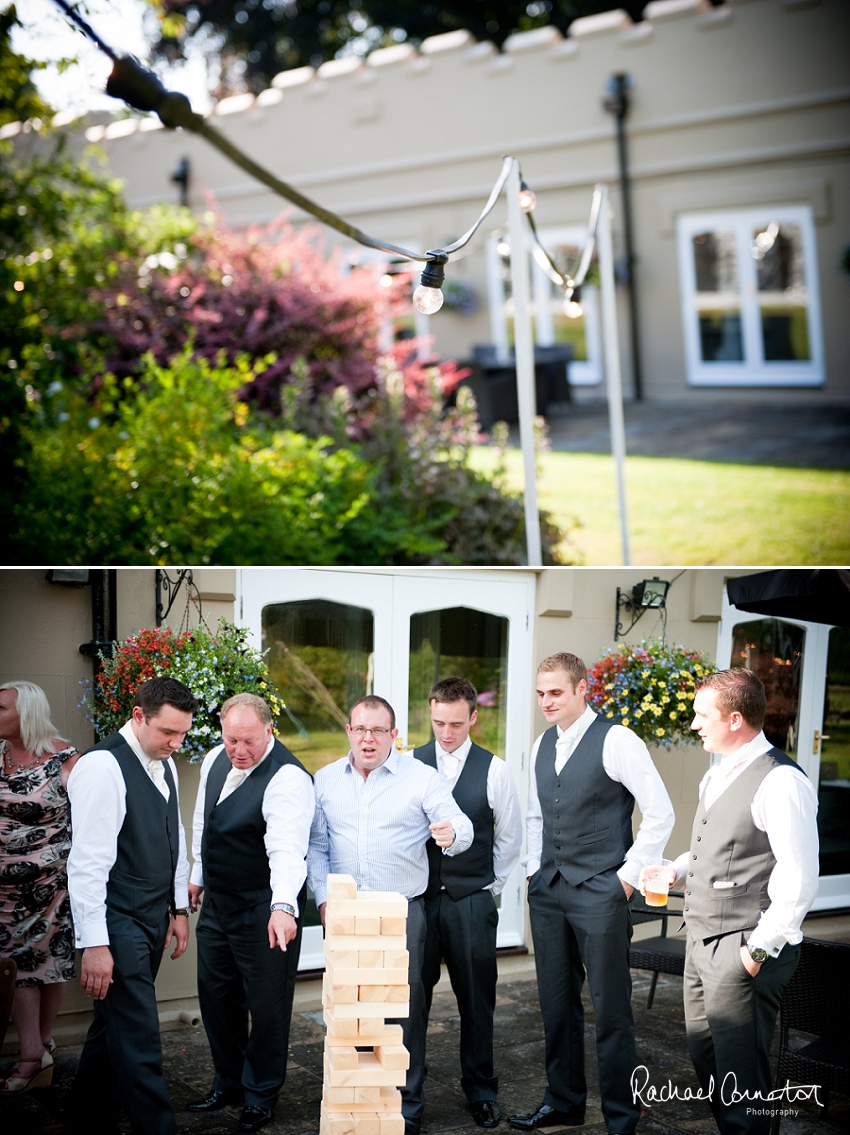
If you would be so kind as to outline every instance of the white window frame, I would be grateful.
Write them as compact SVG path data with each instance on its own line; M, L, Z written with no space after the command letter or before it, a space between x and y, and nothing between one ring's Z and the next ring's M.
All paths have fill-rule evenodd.
M688 385L697 386L820 386L825 382L815 232L812 210L807 206L785 206L773 208L767 206L757 209L717 211L682 214L677 219L677 238L683 325ZM807 324L811 359L804 361L764 361L760 326L756 264L751 252L752 230L772 222L799 226L802 240L803 266L806 284ZM696 271L692 249L692 239L697 233L712 231L733 231L736 236L744 359L739 362L706 362L701 359L696 282Z
M568 365L568 377L570 386L598 386L603 380L601 334L598 289L593 285L584 285L581 296L584 319L587 360L573 360ZM509 357L506 295L501 271L502 261L497 249L499 237L490 237L487 246L488 293L490 308L491 336L499 358ZM529 253L532 276L534 331L534 344L543 347L555 345L554 329L551 316L552 281ZM542 246L548 249L563 244L583 248L587 235L586 225L574 224L537 229Z

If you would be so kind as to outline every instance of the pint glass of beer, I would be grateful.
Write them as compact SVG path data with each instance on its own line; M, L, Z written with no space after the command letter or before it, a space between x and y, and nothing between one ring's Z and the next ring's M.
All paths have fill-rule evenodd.
M645 901L647 906L662 907L667 906L670 881L670 873L669 868L673 866L672 862L668 860L662 860L662 864L644 868Z

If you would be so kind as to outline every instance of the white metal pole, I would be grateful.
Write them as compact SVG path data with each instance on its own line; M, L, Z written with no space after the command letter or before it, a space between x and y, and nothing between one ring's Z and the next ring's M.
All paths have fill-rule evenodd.
M630 563L626 493L624 468L625 456L625 437L615 289L613 248L611 229L611 209L607 185L601 185L601 201L598 225L598 238L603 324L604 355L612 450L616 467L623 561L624 566Z
M534 420L536 408L534 362L531 317L529 267L524 230L525 221L519 201L521 185L519 163L514 159L506 186L510 252L511 279L514 313L514 333L519 425L524 471L524 502L528 566L536 567L542 565L542 555L539 516L537 501L534 441Z

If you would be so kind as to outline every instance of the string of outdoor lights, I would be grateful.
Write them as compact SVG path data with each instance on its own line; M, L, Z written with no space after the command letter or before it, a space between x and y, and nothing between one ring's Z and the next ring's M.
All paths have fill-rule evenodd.
M267 171L215 129L203 116L193 111L188 98L181 93L167 90L157 76L128 55L119 56L95 31L67 0L55 0L58 6L113 63L105 92L142 112L155 112L166 127L187 129L202 136L239 166L279 195L326 225L363 246L407 260L425 263L418 285L413 294L413 305L424 314L434 314L442 307L446 265L450 256L468 244L484 220L493 209L507 181L514 159L507 155L485 206L475 223L458 239L442 248L419 253L370 236ZM565 310L568 315L579 314L580 290L593 256L601 196L599 188L594 191L585 245L575 275L560 272L540 240L531 214L536 204L536 196L521 178L520 206L527 219L533 242L532 252L537 262L553 282L565 290Z

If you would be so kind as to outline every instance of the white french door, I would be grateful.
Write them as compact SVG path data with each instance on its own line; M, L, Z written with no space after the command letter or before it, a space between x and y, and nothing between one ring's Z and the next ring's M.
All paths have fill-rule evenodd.
M240 622L249 629L257 645L268 651L269 668L288 706L289 716L278 723L278 734L311 772L348 752L344 724L350 704L368 692L385 697L396 711L399 745L409 749L431 738L426 692L436 679L456 672L471 679L479 690L480 705L477 741L508 761L524 808L527 791L524 777L529 731L528 681L532 670L532 642L535 578L532 572L458 569L357 569L246 568L239 571ZM523 868L517 866L500 897L499 946L523 944ZM321 930L311 898L305 922L300 969L323 967Z
M741 611L729 604L725 591L719 632L717 661L720 668L742 665L757 672L767 687L768 713L764 729L769 739L795 759L817 789L819 800L820 872L819 893L812 910L827 910L850 906L850 746L843 736L841 719L846 717L847 679L838 671L847 669L840 656L846 653L846 631L824 624L788 618L769 617ZM829 723L830 712L837 726Z

